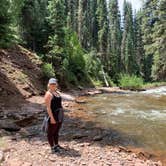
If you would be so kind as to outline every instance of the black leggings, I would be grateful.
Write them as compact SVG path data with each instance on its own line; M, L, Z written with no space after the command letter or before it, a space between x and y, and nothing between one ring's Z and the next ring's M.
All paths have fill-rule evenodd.
M53 147L53 146L58 144L59 131L62 125L62 122L56 122L56 124L51 124L50 121L48 127L48 131L47 135L48 141L51 147Z

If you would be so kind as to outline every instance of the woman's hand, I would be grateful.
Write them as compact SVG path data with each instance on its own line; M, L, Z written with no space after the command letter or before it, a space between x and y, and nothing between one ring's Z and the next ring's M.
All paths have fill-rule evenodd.
M56 122L54 118L50 118L50 123L52 124L56 124Z

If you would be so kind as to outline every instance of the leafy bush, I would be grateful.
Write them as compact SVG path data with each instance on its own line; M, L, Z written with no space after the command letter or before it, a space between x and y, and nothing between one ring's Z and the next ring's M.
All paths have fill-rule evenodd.
M143 80L142 78L135 75L130 75L132 76L125 74L121 74L120 77L119 83L120 87L124 88L125 89L132 89L134 90L142 88L143 84Z
M65 42L66 43L65 47L66 55L62 63L63 70L65 74L65 77L69 83L74 84L72 85L77 85L83 81L86 80L87 76L86 74L85 63L83 56L85 53L79 42L77 35L77 34L69 29L66 29Z
M112 81L113 80L109 78L108 80L109 86L113 87L117 85Z
M100 87L104 86L102 81L98 80L95 80L91 79L92 82L95 87Z
M101 61L97 55L97 51L95 50L91 50L88 54L84 54L84 58L86 66L86 71L88 75L89 75L94 86L105 86L106 84L104 79L104 75L110 87L111 86L115 86L114 82L112 80L108 74L109 73L107 73L103 71L103 67Z
M55 71L52 65L53 64L48 63L44 63L42 67L42 70L44 77L48 78L56 76L55 75Z

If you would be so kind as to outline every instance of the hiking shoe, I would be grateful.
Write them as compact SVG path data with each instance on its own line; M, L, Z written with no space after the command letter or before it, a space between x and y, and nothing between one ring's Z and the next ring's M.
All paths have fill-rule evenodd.
M60 149L64 149L65 148L61 147L58 143L57 147Z
M53 147L55 153L56 152L60 152L60 149L58 145L57 145Z
M51 153L53 154L61 151L59 149L57 146L53 146L55 147L51 147Z

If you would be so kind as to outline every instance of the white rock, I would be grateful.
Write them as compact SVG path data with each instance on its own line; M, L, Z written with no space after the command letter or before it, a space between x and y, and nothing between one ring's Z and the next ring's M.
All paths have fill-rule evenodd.
M1 163L4 159L4 155L3 151L0 150L0 161Z

